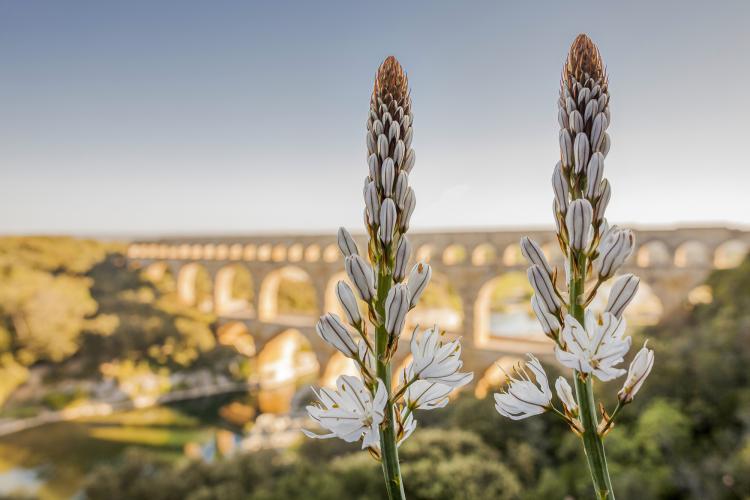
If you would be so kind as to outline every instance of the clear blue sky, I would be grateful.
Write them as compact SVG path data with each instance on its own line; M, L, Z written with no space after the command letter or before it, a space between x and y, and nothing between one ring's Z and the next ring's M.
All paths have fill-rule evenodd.
M610 220L643 224L720 221L750 224L750 124L750 2L558 2L425 2L67 1L0 1L0 6L0 232L106 233L133 234L329 230L343 224L355 229L361 226L361 183L366 173L364 127L373 73L384 56L395 54L409 73L414 101L417 162L412 178L418 201L413 228L475 227L550 224L550 174L557 157L556 98L560 71L568 46L578 32L588 32L599 45L610 72L613 146L604 171L613 185Z

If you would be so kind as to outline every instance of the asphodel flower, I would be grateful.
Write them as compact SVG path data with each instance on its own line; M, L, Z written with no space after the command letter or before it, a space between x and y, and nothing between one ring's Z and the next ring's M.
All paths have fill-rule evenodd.
M473 379L473 373L460 373L463 363L460 358L461 352L461 346L459 340L445 341L443 332L439 332L436 326L424 331L420 336L415 329L410 342L410 349L413 359L406 371L406 380L414 379L443 384L453 389L466 385Z
M345 260L344 266L354 291L344 282L337 283L336 292L350 326L356 331L358 339L345 323L335 315L327 314L322 317L316 328L321 337L332 346L357 362L362 378L343 376L337 380L338 391L321 390L318 394L319 404L307 407L310 416L331 433L322 435L304 432L311 437L340 437L348 441L362 440L362 446L381 459L388 498L405 499L397 448L416 428L414 410L439 408L447 404L449 392L471 380L471 374L460 373L460 347L457 340L449 343L437 342L424 347L417 359L418 375L402 382L399 388L391 388L393 359L408 311L414 307L429 283L432 271L426 263L415 264L405 283L412 248L406 236L416 204L416 195L409 183L409 174L415 166L415 153L412 147L413 136L411 102L406 74L396 59L389 56L379 68L370 101L366 138L368 174L363 182L364 222L368 239L365 252L361 256L353 238L346 229L339 229L337 241ZM361 314L354 290L367 305L367 315Z
M496 404L495 408L502 415L515 420L519 420L548 411L551 407L552 393L549 386L547 375L537 358L528 353L529 361L524 364L533 375L534 381L523 366L515 368L512 375L508 377L508 382L504 391L494 395Z
M609 313L604 313L600 316L589 310L585 316L585 328L573 317L567 314L561 337L561 345L556 346L555 353L558 361L565 366L586 374L593 374L602 381L612 380L624 374L625 370L615 366L622 362L630 347L631 337L624 337L626 325L624 318L618 318Z
M361 440L363 449L376 445L379 437L379 426L384 418L384 407L387 399L387 395L384 384L379 379L374 396L358 377L343 375L338 378L336 392L322 387L316 395L319 400L317 404L305 407L311 418L324 428L331 432L327 434L317 434L306 429L301 430L306 436L319 439L338 437L348 442L355 442Z
M567 287L558 290L558 275L551 272L537 245L527 238L521 239L522 252L532 265L528 270L528 278L533 290L531 305L544 333L555 342L555 357L562 365L572 369L575 391L563 376L556 380L555 389L564 406L564 413L551 406L551 395L543 369L535 358L527 366L534 374L537 384L532 383L528 375L512 378L506 392L495 395L497 411L511 419L520 419L551 409L566 422L582 440L597 498L614 498L602 438L610 428L623 404L629 402L653 366L653 353L644 347L631 364L626 382L619 394L620 403L611 415L594 400L593 380L608 381L625 374L625 370L619 367L630 348L631 338L625 336L624 311L636 294L639 281L634 275L624 275L613 284L605 312L598 314L586 309L592 304L601 285L614 276L631 254L635 243L632 231L608 225L605 214L612 192L611 184L604 177L604 165L611 143L607 130L610 122L608 80L599 51L587 35L579 35L571 46L562 74L558 104L559 141L560 155L552 176L554 221L561 250L566 259L564 268Z

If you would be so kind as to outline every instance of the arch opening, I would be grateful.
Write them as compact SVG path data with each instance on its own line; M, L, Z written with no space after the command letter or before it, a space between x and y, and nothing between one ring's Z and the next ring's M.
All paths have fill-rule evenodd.
M190 306L194 306L202 312L210 312L213 310L212 283L211 277L205 267L199 263L194 262L182 266L178 274L177 287L179 301Z
M494 263L496 259L496 249L492 244L488 243L484 243L479 245L473 250L472 255L472 264L476 266L487 265Z
M674 263L677 267L702 267L710 264L709 254L708 250L704 244L698 241L689 241L680 245L675 252Z
M431 280L420 299L416 307L407 315L407 331L419 324L421 328L429 328L437 324L439 329L454 332L460 331L463 323L463 306L461 298L449 280L443 275L433 272Z
M443 251L442 260L445 265L456 265L461 264L465 262L467 258L467 251L465 247L459 244L452 244Z
M284 323L305 325L310 324L314 321L318 313L316 292L309 276L305 271L297 267L287 266L271 272L263 281L260 292L258 308L259 319L263 321L275 321Z
M254 293L252 276L246 267L240 264L231 264L220 269L217 274L216 279L214 296L215 308L217 314L224 317L241 318L249 318L254 316L254 307L253 305Z
M650 241L641 245L637 252L636 258L636 262L639 267L651 267L668 266L671 262L670 252L667 246L663 241Z
M729 240L717 247L714 257L714 266L719 269L728 269L736 267L740 265L747 255L750 245L743 241L739 240Z
M327 363L321 379L321 385L330 388L335 388L338 377L342 375L346 375L359 376L360 374L356 363L352 359L345 356L341 352L336 352Z
M260 410L266 413L286 413L290 410L297 388L303 385L314 383L319 371L319 363L310 343L298 330L290 329L277 335L262 348L258 355L257 360L259 391L258 395Z
M492 279L482 286L475 304L475 341L480 344L490 342L494 340L520 340L543 341L547 340L531 308L530 299L534 291L529 284L525 273L518 271L507 273Z

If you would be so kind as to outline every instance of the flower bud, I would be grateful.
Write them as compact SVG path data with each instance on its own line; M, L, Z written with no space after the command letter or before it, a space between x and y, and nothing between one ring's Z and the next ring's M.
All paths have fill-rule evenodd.
M391 141L395 139L397 142L400 138L400 126L398 122L394 121L392 121L390 125L388 133L388 137L389 141Z
M646 347L646 342L643 347L637 354L629 366L627 378L622 388L618 393L619 400L624 404L631 402L648 376L654 364L654 352Z
M611 197L611 188L609 183L607 179L603 179L600 184L598 201L597 199L594 215L594 220L598 221L602 220L607 207Z
M627 229L621 229L616 226L612 226L603 236L599 245L598 254L592 265L594 270L601 279L606 279L612 276L632 253L635 243L635 238L633 232Z
M558 122L559 124L561 129L567 129L569 125L569 118L567 112L564 108L561 107L558 112Z
M368 225L373 226L379 222L379 200L375 181L370 181L365 190L365 202L368 218Z
M404 233L408 231L410 219L416 205L416 200L415 196L414 191L411 187L409 187L406 195L403 208L401 212L400 228L402 233Z
M381 159L381 160L385 160L389 155L389 142L386 136L381 133L378 137L377 141L378 153Z
M561 376L556 379L555 385L556 393L566 409L567 413L574 416L577 415L578 409L577 401L573 394L572 388L564 377Z
M393 274L394 281L401 282L406 274L406 267L411 255L411 245L408 239L405 235L402 235L399 242L396 252Z
M383 163L381 170L381 184L383 191L385 197L391 197L393 191L393 187L395 175L395 168L393 160L391 158L387 158Z
M393 158L397 166L401 166L404 158L405 152L405 146L403 141L399 140L396 145L394 152Z
M358 325L362 320L357 300L353 292L347 283L343 281L338 281L336 288L336 294L342 307L344 310L348 320L354 326Z
M345 258L345 269L351 281L357 290L361 298L367 302L371 301L375 297L374 278L374 274L372 268L363 258L358 255L351 255Z
M328 313L320 317L316 325L316 331L321 338L348 357L355 358L358 353L358 348L345 324L340 319L338 316L332 313Z
M566 129L562 129L559 134L559 138L561 154L561 160L563 168L568 169L572 166L573 162L573 146L571 137L569 131Z
M405 324L406 315L410 307L410 294L407 284L396 284L390 290L386 298L385 307L385 326L386 330L389 334L399 336Z
M593 151L601 151L601 145L607 126L607 119L604 113L599 112L594 119L592 126L591 137L591 146Z
M397 216L396 206L392 199L386 198L383 202L380 212L380 218L379 237L382 243L386 245L390 244L392 240Z
M575 174L580 174L585 168L588 163L590 152L590 146L587 135L584 133L580 133L576 135L573 150L574 148Z
M372 154L376 152L376 144L375 137L372 132L368 131L366 135L366 142L367 146L368 154Z
M627 306L632 300L636 294L639 286L640 279L632 274L626 274L617 279L611 289L605 311L610 313L619 319Z
M593 215L593 210L589 201L585 199L577 199L571 203L566 216L566 225L570 247L575 250L582 251L591 243L592 230L591 226Z
M586 106L583 118L584 122L587 122L597 114L598 110L598 104L597 100L592 99Z
M604 163L604 157L602 153L596 152L591 156L586 171L587 182L586 189L586 197L593 201L598 194L603 175Z
M337 240L338 245L344 257L358 254L358 248L353 238L349 232L344 227L340 227L338 231Z
M576 108L569 116L570 129L577 134L583 131L584 127L584 123L583 118L578 110Z
M379 179L380 175L380 162L376 154L371 154L368 158L369 176L370 180L375 180Z
M588 101L589 103L590 95L590 90L588 87L584 87L578 94L578 96L577 103L578 107L583 107Z
M415 162L415 153L413 149L408 149L406 155L402 168L405 172L410 173L414 166Z
M413 308L416 304L429 283L432 272L431 268L427 263L419 262L412 267L407 283L410 294L410 307Z
M550 277L543 269L536 265L532 265L527 271L528 279L535 293L542 302L547 311L551 313L556 313L560 310L561 304L560 300L556 293Z
M555 198L559 211L564 214L567 212L569 201L569 188L567 179L562 170L561 162L558 162L555 167L552 178L552 182Z
M413 137L413 128L409 128L406 132L404 136L404 140L405 148L408 150L406 151L410 150L411 144ZM413 111L412 113L411 112L413 118Z
M605 159L610 149L610 137L608 133L605 133L600 147L600 151L604 155Z
M561 325L557 317L546 309L546 305L538 299L537 295L532 295L531 302L532 308L545 334L546 335L552 337L556 336L560 329Z
M397 205L399 209L403 209L406 197L408 190L408 175L405 171L401 171L398 175L395 188L394 197Z
M521 237L520 243L521 251L523 255L529 263L537 265L551 275L552 274L552 270L541 248L537 243L528 237Z

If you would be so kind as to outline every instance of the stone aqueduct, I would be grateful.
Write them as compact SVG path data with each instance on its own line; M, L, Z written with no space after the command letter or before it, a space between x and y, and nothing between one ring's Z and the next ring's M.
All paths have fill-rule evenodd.
M273 359L267 363L269 385L286 380L283 370L307 371L308 380L314 376L322 383L347 368L345 361L317 336L314 330L316 316L284 315L278 309L279 283L288 276L307 279L315 292L317 313L340 310L336 303L334 289L336 282L345 278L342 260L333 235L272 235L267 236L178 238L134 242L127 248L130 264L157 274L169 272L175 277L178 296L186 303L196 305L196 277L201 268L209 275L213 284L212 299L200 306L212 309L218 318L217 331L228 335L241 330L251 333L252 343L242 348L247 355L264 355L264 348L276 339L305 338L308 357L295 358L293 367L274 367ZM551 342L538 334L504 337L491 331L489 304L494 282L508 274L525 272L526 266L517 243L522 235L529 235L540 243L551 261L561 266L559 250L551 230L506 230L498 231L419 233L410 235L414 250L413 259L429 261L436 277L451 284L461 303L460 321L448 328L449 333L461 335L466 369L475 372L477 394L501 375L495 366L509 363L527 351L547 356L551 351ZM632 272L641 277L642 291L647 290L652 304L651 313L666 314L683 304L713 269L735 267L750 250L750 231L718 227L636 230L637 248L621 272ZM238 266L250 274L253 293L250 303L239 304L232 298L232 285ZM280 349L287 354L296 347L293 342L282 342ZM408 349L407 342L402 342L398 355L405 361ZM364 237L356 237L361 248L365 248Z

